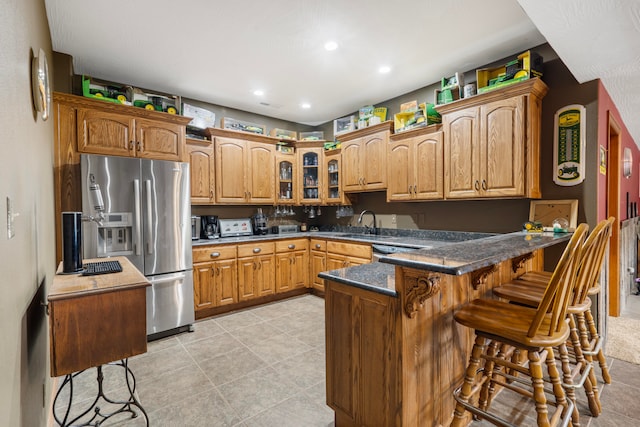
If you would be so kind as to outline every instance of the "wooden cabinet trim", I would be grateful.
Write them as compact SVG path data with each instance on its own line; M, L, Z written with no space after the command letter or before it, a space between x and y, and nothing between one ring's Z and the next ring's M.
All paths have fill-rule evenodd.
M336 139L341 142L351 141L351 140L371 135L380 132L388 131L388 132L392 133L394 129L394 125L393 121L386 121L379 124L371 126L361 129L339 135Z

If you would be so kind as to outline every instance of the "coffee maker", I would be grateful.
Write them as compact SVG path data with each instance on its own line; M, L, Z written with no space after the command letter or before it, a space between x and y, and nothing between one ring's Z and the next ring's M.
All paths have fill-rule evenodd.
M201 239L215 239L219 237L219 226L218 217L213 215L202 215L201 218Z
M255 235L265 235L268 233L267 220L267 215L263 214L262 208L258 208L256 214L252 217L253 227L253 231Z

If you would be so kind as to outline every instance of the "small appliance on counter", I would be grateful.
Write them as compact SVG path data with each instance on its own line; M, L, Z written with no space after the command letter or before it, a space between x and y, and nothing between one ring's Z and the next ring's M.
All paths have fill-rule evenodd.
M201 235L201 217L199 216L192 216L191 219L191 238L192 240L196 240L200 239Z
M219 221L217 216L211 215L201 216L201 239L215 239L220 236Z
M219 225L220 237L230 237L245 236L252 235L253 233L251 222L250 218L241 218L237 219L219 219Z
M271 229L272 233L275 234L298 233L296 232L300 231L298 230L298 226L294 224L287 224L285 225L281 225L273 226Z
M267 215L263 214L262 208L258 208L256 214L252 217L253 225L253 233L256 235L264 235L268 234L267 219L268 221Z

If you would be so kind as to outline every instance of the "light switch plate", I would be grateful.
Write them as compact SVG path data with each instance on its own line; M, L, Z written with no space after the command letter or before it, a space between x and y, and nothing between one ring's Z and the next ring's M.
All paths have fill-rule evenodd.
M6 197L7 213L7 238L10 239L14 237L15 235L14 225L13 222L14 218L13 209L13 205L11 200L10 197Z

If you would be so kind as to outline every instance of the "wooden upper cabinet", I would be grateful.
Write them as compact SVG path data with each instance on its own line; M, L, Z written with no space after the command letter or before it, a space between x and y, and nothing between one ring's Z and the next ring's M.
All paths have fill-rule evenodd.
M246 202L248 196L245 184L247 167L246 142L241 140L221 137L215 137L215 160L216 202L221 203L233 203L242 204Z
M214 173L215 169L213 141L207 140L187 139L185 148L187 157L190 164L191 204L211 204L215 203L215 186Z
M544 83L536 78L459 101L436 107L442 116L444 136L444 156L445 198L505 198L518 197L537 198L541 197L539 180L540 158L540 125L541 101L548 89Z
M299 197L299 177L297 173L297 163L295 153L289 153L275 152L275 180L276 184L275 189L275 200L276 204L287 205L296 205Z
M443 132L438 130L441 126L436 125L410 131L392 136L388 147L387 201L413 201L439 199L443 199Z
M136 119L135 138L137 151L136 156L143 158L147 158L163 160L178 161L182 161L182 153L185 142L185 126L178 125L171 123L166 123L145 119Z
M64 98L73 98L73 102L77 107L77 151L83 153L147 158L161 160L182 161L183 149L185 142L185 126L189 118L108 103L70 95L63 95Z
M215 142L215 172L216 202L227 204L275 204L275 146L273 142L278 139L220 129L211 129Z
M248 169L246 175L248 178L247 188L248 194L248 202L254 204L273 204L275 201L275 181L274 156L275 150L273 145L264 143L249 142L247 151L248 157Z
M78 108L77 113L77 150L82 153L123 156L135 156L135 144L134 140L135 130L134 118L125 114L112 113L94 109Z
M387 186L387 146L393 125L390 121L341 135L337 138L342 144L342 162L343 190L347 192L358 192L384 190Z
M443 115L443 127L445 138L444 160L445 164L445 198L472 198L478 196L480 188L479 180L480 144L480 131L479 106L466 109Z

